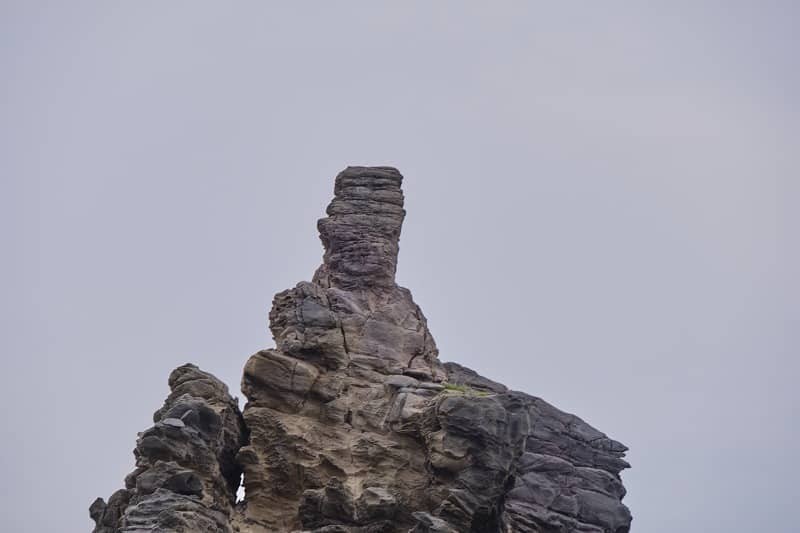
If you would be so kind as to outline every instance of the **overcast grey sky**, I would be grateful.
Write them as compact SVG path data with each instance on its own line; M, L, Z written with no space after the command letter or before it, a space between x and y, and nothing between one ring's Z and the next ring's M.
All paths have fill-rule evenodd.
M109 496L132 468L134 440L166 395L168 371L189 360L223 378L236 393L245 358L272 342L265 323L273 294L311 276L322 257L315 226L332 194L334 175L347 164L395 164L404 174L408 214L402 238L398 277L423 307L445 360L455 360L578 415L631 448L632 469L623 474L636 533L796 532L800 326L797 239L800 174L798 7L797 2L400 2L0 1L0 214L2 303L0 531L56 533L89 531L88 506L96 496Z

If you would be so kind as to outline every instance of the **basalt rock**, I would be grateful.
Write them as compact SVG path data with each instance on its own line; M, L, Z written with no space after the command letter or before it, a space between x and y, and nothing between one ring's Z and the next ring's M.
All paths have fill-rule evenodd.
M335 196L318 226L325 251L324 260L312 279L276 295L268 318L276 347L258 352L246 362L241 387L248 400L242 414L220 381L190 365L175 370L169 381L173 391L155 417L157 424L140 435L136 450L137 468L107 504L99 499L90 508L97 532L170 531L361 533L542 532L627 533L632 517L621 501L626 493L620 478L626 448L581 420L534 397L507 388L455 363L441 363L425 317L408 290L395 284L399 236L405 214L400 172L390 167L349 167L336 177ZM240 473L244 474L245 500L234 503Z

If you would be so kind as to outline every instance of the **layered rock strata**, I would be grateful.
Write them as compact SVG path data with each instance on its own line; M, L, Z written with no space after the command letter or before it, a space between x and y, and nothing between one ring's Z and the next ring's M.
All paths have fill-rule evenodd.
M112 495L107 503L99 498L91 505L90 514L96 523L95 533L162 531L205 531L230 532L237 489L240 483L241 469L235 459L237 453L248 437L236 400L229 395L227 387L216 378L192 365L188 364L174 370L169 377L171 393L162 407L154 415L154 426L140 433L135 447L136 469L125 478L125 487Z
M256 352L245 365L241 388L248 400L241 416L221 383L193 367L179 367L170 379L173 392L156 416L157 424L141 436L137 445L137 469L126 482L127 488L92 506L98 532L137 531L202 531L351 533L540 532L627 533L632 517L621 501L625 493L619 473L629 465L623 460L626 448L573 415L565 414L540 399L507 388L454 363L441 363L425 317L408 290L395 284L399 236L404 216L401 173L390 167L349 167L336 177L335 196L318 227L325 250L324 261L311 280L276 295L269 317L276 348ZM240 470L244 473L245 499L234 507L234 496ZM203 408L216 414L219 423L199 425Z

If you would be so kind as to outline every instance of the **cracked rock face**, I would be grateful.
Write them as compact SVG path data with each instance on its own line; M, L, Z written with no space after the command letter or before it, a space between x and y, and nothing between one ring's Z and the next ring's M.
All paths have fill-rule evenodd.
M216 378L192 365L185 365L174 370L169 377L171 392L163 407L154 413L154 426L139 434L135 449L136 469L125 478L125 488L114 493L106 504L100 497L91 505L90 514L96 524L95 533L158 531L208 531L231 532L236 491L242 470L235 460L236 454L246 439L246 430L236 401L228 393L227 387Z
M156 416L156 425L140 435L136 450L137 468L107 503L99 499L89 509L98 532L137 531L200 531L354 533L381 532L559 532L628 533L632 516L621 502L625 492L618 473L629 465L623 460L626 448L576 417L562 412L540 399L507 388L455 363L441 363L425 317L408 290L395 284L399 236L404 215L400 172L390 167L349 167L336 177L335 196L318 227L325 250L324 261L312 279L276 295L268 319L277 348L258 351L246 362L241 387L248 400L242 414L219 380L191 366L179 367L170 378L172 393ZM234 504L240 471L244 473L245 499Z

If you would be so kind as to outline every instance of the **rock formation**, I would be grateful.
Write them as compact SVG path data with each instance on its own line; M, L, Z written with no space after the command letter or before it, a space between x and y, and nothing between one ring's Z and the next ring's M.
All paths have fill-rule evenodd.
M126 488L113 493L107 504L99 498L90 506L90 515L96 523L95 533L161 531L191 532L208 531L231 531L230 524L234 516L234 496L240 481L241 470L235 456L246 441L246 430L237 403L228 393L227 387L216 378L192 365L184 365L174 370L169 377L171 392L163 407L154 414L154 426L140 434L135 449L136 469L124 479Z
M210 531L250 533L283 532L348 533L543 532L628 533L632 516L621 501L625 493L619 473L629 465L623 460L626 448L580 420L534 397L509 389L455 363L441 363L425 317L408 290L395 284L399 236L405 214L400 172L390 167L348 167L336 177L334 197L318 227L325 250L324 260L312 279L276 295L268 318L277 348L258 351L246 362L241 387L248 400L242 414L221 381L189 364L170 375L171 394L155 416L155 426L140 434L135 451L137 469L126 478L126 487L110 497L108 504L98 498L89 510L99 533L158 531L171 532ZM234 500L242 472L246 496L241 503Z

